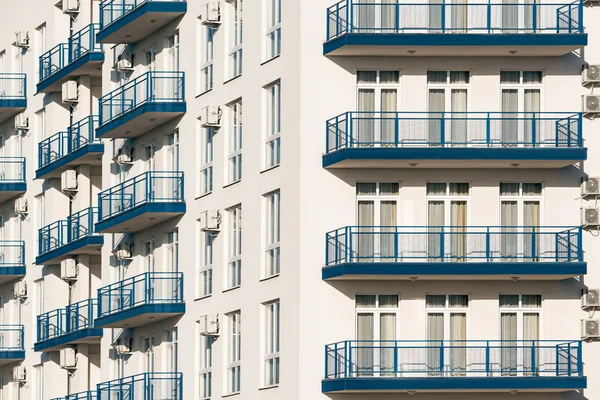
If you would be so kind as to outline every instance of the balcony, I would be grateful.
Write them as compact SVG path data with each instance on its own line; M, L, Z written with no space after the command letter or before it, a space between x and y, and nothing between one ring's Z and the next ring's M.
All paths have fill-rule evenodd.
M150 373L145 373L101 383L97 385L97 395L99 399L104 399L111 400L115 399L156 400L183 400L182 393L182 373L176 372L154 372Z
M139 231L185 213L186 207L184 200L184 173L176 171L148 171L98 194L99 216L95 231L103 233L131 233Z
M151 34L186 13L187 9L187 4L185 0L104 0L100 5L100 30L97 35L97 42L102 43L135 43Z
M370 3L357 0L343 0L327 9L327 28L326 41L323 46L323 54L330 56L561 56L587 45L587 36L584 32L582 1L562 4L516 3L493 4L488 2L472 3L403 3L398 1Z
M99 126L96 131L96 137L101 138L135 138L177 117L182 115L186 112L185 93L185 72L150 71L141 75L117 89L102 97L99 101Z
M131 328L159 321L185 312L185 304L183 298L183 273L177 272L147 272L98 289L98 295L99 313L94 326L104 328Z
M24 276L26 275L25 252L25 245L24 241L18 240L2 240L0 243L0 285L1 285Z
M583 374L583 364L581 354L581 341L503 341L493 340L471 341L414 341L400 340L378 341L358 341L352 340L327 345L325 349L325 378L322 382L322 392L327 393L361 393L392 392L413 394L420 391L427 392L503 392L562 392L587 388L587 381Z
M24 325L0 325L0 365L4 365L24 360L25 356L24 343Z
M0 123L27 109L27 85L26 74L22 73L0 73Z
M83 343L87 344L94 343L99 343L103 335L103 329L94 328L94 321L97 316L98 310L98 303L96 299L88 299L70 305L65 308L57 309L37 316L37 340L34 346L34 351L55 351L69 346L75 344Z
M26 161L24 157L0 157L0 203L22 194L26 191L27 187L25 178L26 176Z
M104 145L101 140L96 138L95 130L98 125L98 116L89 116L73 124L64 131L55 134L39 143L38 148L38 169L36 172L36 179L49 178L58 178L62 172L74 166L81 165L101 165L101 160L104 149Z
M53 400L96 400L98 399L96 390L92 390L94 391L90 391L82 392L52 399Z
M102 46L101 44L96 43L96 34L99 29L99 24L91 24L70 36L67 43L61 43L51 49L39 57L39 81L37 85L37 93L48 93L61 91L61 85L72 77L85 76L102 77L101 66L105 58Z
M496 227L461 226L423 226L419 227L403 226L380 226L364 227L350 226L326 233L326 259L322 274L324 280L388 279L435 280L441 279L474 280L560 280L587 274L587 263L583 261L582 240L582 231L580 227L526 227L518 226Z
M561 168L587 159L587 149L583 146L582 113L547 113L449 112L437 113L415 112L346 112L327 121L326 152L323 157L323 167L328 168L525 168Z
M36 264L41 265L45 264L48 265L57 264L64 259L74 255L87 254L99 254L101 248L104 242L103 235L99 234L95 229L95 224L98 218L98 208L90 207L68 216L66 220L59 220L39 230L38 234L39 250L39 254L36 258Z

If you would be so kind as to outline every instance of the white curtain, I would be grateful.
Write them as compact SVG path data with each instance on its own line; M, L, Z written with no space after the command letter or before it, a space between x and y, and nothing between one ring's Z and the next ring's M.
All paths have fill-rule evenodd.
M381 121L380 119L381 129L379 141L380 141L382 145L389 145L394 143L395 131L395 120L397 108L397 89L382 89L381 92Z
M357 316L357 345L356 353L351 356L356 357L356 370L359 375L372 375L374 363L373 345L374 335L374 315L371 313L359 313Z
M523 313L523 339L525 340L524 347L524 370L527 371L531 374L533 363L532 345L537 345L537 341L539 340L539 314L535 313ZM539 365L539 352L536 352L535 357L535 364L536 370Z
M361 0L359 5L355 5L353 11L355 15L356 21L354 26L359 29L359 32L372 32L376 25L376 19L377 11L379 6L374 5L379 2L375 0Z
M445 110L445 89L429 89L428 108L429 114L428 139L431 145L439 145L441 138L441 120L442 114Z
M444 201L429 201L428 204L428 239L427 248L429 261L440 261L441 243L440 235L441 229L445 222L445 218Z
M501 365L502 375L516 375L517 365L517 313L501 313L501 338L502 342L501 349Z
M524 117L526 118L524 133L524 139L526 143L532 143L533 146L537 143L533 143L533 125L535 124L536 131L537 133L536 142L540 143L540 137L541 137L539 116L540 108L540 89L526 89L524 92L524 109L525 113ZM532 118L538 118L534 121Z
M359 144L364 145L371 146L375 138L375 122L374 118L375 102L375 89L359 89L358 94L358 111L359 111L357 124L355 126L355 131L353 140L358 140Z
M509 33L510 32L516 32L519 27L519 14L518 10L519 8L517 0L502 0L502 24L503 32Z
M381 374L385 375L392 374L394 370L394 349L395 343L393 342L396 338L396 313L382 313L380 316L380 338L381 342L380 365Z
M438 32L442 27L442 14L443 0L430 0L428 4L429 14L429 26L430 30L434 32Z
M518 91L515 89L502 89L502 113L503 111L502 120L502 141L505 146L516 146L518 139L518 95Z
M381 201L380 208L380 223L381 229L379 246L380 246L379 252L380 252L382 258L384 258L388 261L395 261L394 256L396 255L395 242L395 235L397 220L397 201Z
M441 345L444 338L444 317L443 313L427 313L427 338L428 342L427 357L427 368L430 375L439 375L441 366L440 362L441 350Z
M451 5L451 21L453 30L451 31L454 33L458 33L465 32L467 27L467 0L452 0Z
M381 4L381 12L380 16L381 20L381 25L384 33L394 33L396 26L396 14L397 10L396 6L397 0L382 0L377 2Z
M452 232L450 236L450 239L452 255L455 261L464 261L467 251L467 236L466 232L467 218L467 203L464 201L451 201L451 218Z
M539 249L540 245L539 240L538 229L540 217L540 205L538 201L524 201L524 211L523 222L525 227L525 231L523 237L524 254L529 261L535 261L539 253ZM533 238L535 234L536 238L535 243L535 249L534 247Z
M451 105L452 117L450 140L458 146L464 146L467 141L467 113L466 115L467 107L467 89L453 89L451 92Z
M466 371L466 314L462 313L452 313L450 316L450 341L451 339L450 366L452 375L464 375Z
M518 236L516 227L518 223L518 203L515 201L501 201L501 253L502 257L507 259L516 257L518 254Z

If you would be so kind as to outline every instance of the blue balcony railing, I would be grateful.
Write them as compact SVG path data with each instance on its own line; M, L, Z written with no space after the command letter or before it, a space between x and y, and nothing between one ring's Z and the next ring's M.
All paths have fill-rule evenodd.
M0 352L9 351L24 351L24 325L12 325L4 324L0 326Z
M405 33L500 34L560 34L583 33L583 2L577 1L571 3L551 4L540 3L532 4L502 4L480 3L458 4L446 2L431 4L403 3L396 1L388 3L371 3L352 0L343 0L327 9L327 41L349 33L364 33L401 34Z
M143 305L160 304L172 304L183 303L183 273L177 272L147 272L135 276L98 289L99 313L99 317L103 317L139 306Z
M74 242L85 237L94 236L102 236L95 231L95 224L98 220L98 207L90 207L68 216L66 220L59 220L40 229L38 233L39 250L38 254L42 255Z
M25 264L25 242L18 240L2 240L0 243L0 268L11 267L23 267Z
M455 112L346 112L327 121L326 149L328 153L347 148L398 147L463 147L486 148L516 147L527 148L572 148L583 147L582 127L582 113L545 113Z
M176 171L148 171L98 194L99 214L98 221L103 221L117 215L121 214L141 205L152 203L172 203L184 201L184 173Z
M68 127L66 131L59 132L40 142L38 146L38 165L39 169L43 168L64 157L89 144L95 143L99 144L103 142L95 137L95 130L98 125L98 116L89 116L79 121Z
M26 161L24 157L0 157L0 183L24 183L26 174Z
M185 72L149 71L128 82L124 85L116 89L99 99L99 121L100 125L104 125L145 104L157 102L178 103L184 102L185 96Z
M27 96L26 88L27 86L26 78L26 74L22 73L0 73L0 100L26 100Z
M131 12L138 7L146 3L157 2L184 2L187 0L104 0L100 5L100 23L101 29L103 29L125 15Z
M98 399L96 390L92 390L94 391L79 392L81 393L72 394L52 399L53 400L96 400Z
M150 400L160 399L163 400L183 400L182 393L182 374L178 372L153 372L151 373L145 373L101 383L97 385L97 393L99 399L114 400L121 399Z
M70 36L67 43L60 43L39 57L39 82L43 81L82 57L92 52L102 52L102 45L96 42L96 34L99 29L99 24L91 24Z
M37 316L37 342L40 342L69 334L84 329L93 328L94 321L98 313L98 301L95 299L88 299L70 305L65 308L57 309Z
M523 226L489 227L467 226L364 226L349 226L326 233L326 266L348 263L399 262L572 262L583 261L582 238L581 227Z
M387 340L377 341L365 340L361 341L352 340L325 345L325 379L372 377L389 378L428 378L445 377L449 380L453 377L516 377L531 378L552 376L557 377L583 376L582 345L580 340L568 341L530 340L432 341Z

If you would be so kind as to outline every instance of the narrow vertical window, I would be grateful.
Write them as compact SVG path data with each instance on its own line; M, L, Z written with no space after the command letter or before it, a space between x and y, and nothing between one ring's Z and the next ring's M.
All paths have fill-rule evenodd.
M199 94L205 93L213 88L213 57L214 31L213 27L205 25L201 25L201 41L200 56L201 54L200 63L200 85Z
M213 188L213 167L214 153L213 148L214 130L210 128L202 128L201 138L200 161L200 195L203 195L212 192Z
M35 378L35 392L36 400L43 400L45 399L44 394L44 385L43 368L43 364L39 364L39 365L34 366Z
M281 131L280 98L280 82L277 83L265 88L266 94L266 120L265 165L266 169L271 168L280 164L280 135Z
M265 196L266 207L265 212L266 237L265 256L265 267L264 276L268 277L276 275L280 273L280 192L278 191Z
M213 234L209 232L200 231L200 254L201 260L200 260L199 283L199 296L202 297L208 296L212 294L212 279L213 273L212 269L213 257Z
M198 391L200 399L203 400L211 398L212 394L212 377L213 355L213 349L214 337L210 336L200 335L200 358L199 381L199 386Z
M229 78L232 79L242 74L242 0L230 0L229 6L230 12L229 47Z
M229 210L229 245L228 258L226 289L229 289L237 287L241 285L242 247L242 209L240 205L234 208Z
M241 312L239 311L227 314L228 324L227 363L227 372L226 370L227 379L226 394L232 394L240 391L241 377Z
M178 329L174 328L166 333L166 337L167 341L166 345L167 355L166 353L167 372L178 372Z
M174 231L167 233L166 242L167 240L167 272L178 272L178 250L179 252L178 243L178 229L174 230Z
M265 0L266 6L266 41L265 46L266 54L265 54L267 61L279 55L281 51L281 0Z
M264 305L265 316L264 323L265 352L264 361L264 385L267 387L279 384L280 372L279 374L280 366L280 304L279 300L277 300Z
M243 137L242 120L242 102L240 101L234 103L229 106L229 112L230 116L229 125L229 143L228 166L228 183L234 183L242 179L242 141Z

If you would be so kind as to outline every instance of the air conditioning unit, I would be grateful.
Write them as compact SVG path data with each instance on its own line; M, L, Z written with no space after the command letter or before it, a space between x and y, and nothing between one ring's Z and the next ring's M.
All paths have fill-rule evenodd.
M222 111L219 106L208 106L201 109L200 115L200 121L202 127L220 127L220 122Z
M77 176L77 174L75 170L67 170L61 173L61 190L64 191L77 191L78 187Z
M220 6L218 1L212 1L202 6L199 17L200 22L204 25L219 25L221 22Z
M119 343L115 346L115 350L117 354L132 354L133 340L131 337L125 337L121 339L119 339Z
M581 335L582 339L600 338L600 319L583 319L581 322Z
M128 154L119 154L118 156L117 154L116 160L117 164L130 164L133 162L132 157Z
M78 279L78 269L79 271L78 265L74 259L69 258L61 261L61 279L67 281L73 281Z
M24 113L21 113L16 116L14 121L15 123L15 130L29 130L29 118L26 117Z
M132 255L130 250L126 249L119 249L115 251L115 255L118 260L128 260L132 259Z
M582 308L585 308L600 307L600 289L587 289L583 295L582 298Z
M595 83L600 82L600 65L588 65L584 70L582 76L582 83L585 85L591 83Z
M77 103L79 100L78 85L76 81L72 80L62 83L62 103Z
M16 39L15 43L17 47L25 48L29 48L29 32L25 30L23 30L16 33Z
M76 354L75 349L71 348L65 348L60 350L60 367L63 369L72 370L77 368L77 358Z
M200 332L201 335L210 336L219 336L219 314L213 314L211 315L207 315L200 317L199 322L198 320Z
M582 184L581 190L581 194L584 196L593 195L600 195L600 177L588 177Z
M201 231L205 231L220 232L221 213L217 210L209 210L207 211L203 211L200 215L199 222Z
M117 61L116 66L117 71L123 72L127 72L135 70L134 69L131 59L127 57L126 57Z
M27 296L27 285L25 281L16 281L14 285L14 297L19 299L26 298Z
M592 207L587 207L585 208L581 208L581 224L583 227L594 226L600 226L600 208Z
M600 113L600 96L596 95L582 95L582 110L585 115L592 115Z
M79 9L80 3L79 5L79 0L62 0L62 7L63 13L68 14L79 13Z
M27 381L27 377L26 368L23 366L16 366L14 367L13 368L13 381L21 383L23 383Z
M23 198L17 198L14 203L14 208L15 214L27 214L28 212L28 203L27 199Z

